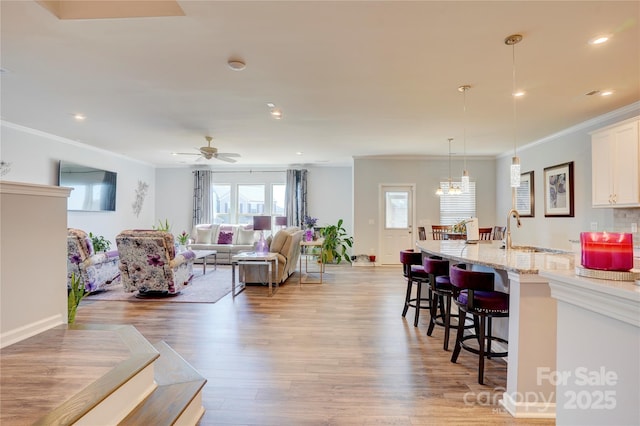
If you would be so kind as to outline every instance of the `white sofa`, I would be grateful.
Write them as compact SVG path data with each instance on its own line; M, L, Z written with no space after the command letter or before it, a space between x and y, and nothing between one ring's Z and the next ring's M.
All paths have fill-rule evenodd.
M247 251L253 251L255 244L259 238L259 233L253 230L251 225L223 224L199 224L194 227L190 236L195 241L187 246L191 250L217 250L217 262L221 264L230 264L232 256L240 252Z

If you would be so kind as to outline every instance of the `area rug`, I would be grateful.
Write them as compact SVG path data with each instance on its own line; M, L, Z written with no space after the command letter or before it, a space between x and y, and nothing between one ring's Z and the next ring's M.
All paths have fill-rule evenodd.
M146 301L175 302L198 303L215 303L227 294L231 292L231 266L218 266L216 271L209 264L205 275L202 274L202 269L201 265L194 265L194 276L191 282L187 285L182 287L179 294L173 297L141 298L136 297L136 292L130 293L124 291L121 284L114 285L107 290L93 294L88 295L84 298L89 301L96 300L142 302Z

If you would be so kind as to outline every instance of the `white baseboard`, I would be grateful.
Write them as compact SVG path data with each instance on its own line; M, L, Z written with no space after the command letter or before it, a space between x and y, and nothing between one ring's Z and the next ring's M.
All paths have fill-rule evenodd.
M52 328L66 323L62 315L57 314L29 324L5 332L0 335L0 349L28 338Z
M521 401L517 401L506 392L503 395L503 399L499 401L499 404L503 406L513 417L520 418L556 418L556 404L554 403L531 402Z

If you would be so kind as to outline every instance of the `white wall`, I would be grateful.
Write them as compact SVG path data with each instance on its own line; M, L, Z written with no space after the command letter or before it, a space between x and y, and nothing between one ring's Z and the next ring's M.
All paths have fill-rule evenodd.
M309 215L318 218L318 226L331 225L337 224L339 219L343 219L343 226L349 236L354 236L353 201L353 184L352 167L307 167L308 173L308 185L307 190Z
M449 174L448 158L428 159L382 159L360 158L355 160L354 167L354 254L367 254L372 247L378 249L378 193L380 184L416 184L416 216L417 226L424 226L429 230L432 224L440 223L439 198L434 194L439 182L448 178ZM495 193L495 161L491 159L468 159L467 166L472 181L476 182L477 215L481 227L494 226L496 198ZM451 166L452 175L458 176L462 173L463 161L454 159ZM371 218L376 218L373 225L368 222Z
M156 190L154 169L151 165L49 134L3 121L0 128L2 144L0 148L0 157L3 161L11 163L11 171L3 176L2 180L37 184L58 185L58 161L63 160L116 172L117 176L116 212L68 212L67 222L69 227L77 228L103 236L112 242L112 249L115 249L115 236L124 229L141 228L149 228L153 225L155 216L154 207ZM149 184L149 189L141 211L138 217L133 213L132 205L135 199L135 193L139 179Z
M613 208L591 208L591 192L592 188L591 175L591 139L589 132L613 123L636 116L640 113L640 104L636 103L632 105L551 136L542 141L518 150L522 172L534 171L535 205L535 218L522 218L522 228L516 228L512 222L512 237L515 245L530 245L571 250L570 240L579 240L580 232L590 230L591 222L597 222L599 231L622 231L616 224ZM571 161L574 161L574 217L544 217L544 198L543 175L544 168ZM497 205L495 222L506 223L506 215L511 206L511 190L509 186L509 174L511 155L497 159L496 180Z

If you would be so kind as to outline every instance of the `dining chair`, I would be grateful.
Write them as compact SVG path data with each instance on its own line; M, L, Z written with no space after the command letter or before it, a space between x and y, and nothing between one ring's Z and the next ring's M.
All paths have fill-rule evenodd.
M492 234L493 228L491 227L485 227L483 228L479 228L479 239L482 240L491 240L492 238Z
M451 231L451 227L447 225L432 225L432 232L433 240L442 240L447 239L447 233Z
M504 239L504 234L506 230L506 226L494 226L493 231L492 239L495 240L500 240Z
M426 232L425 227L421 226L419 227L418 228L418 232L419 240L423 241L427 239L426 236Z

